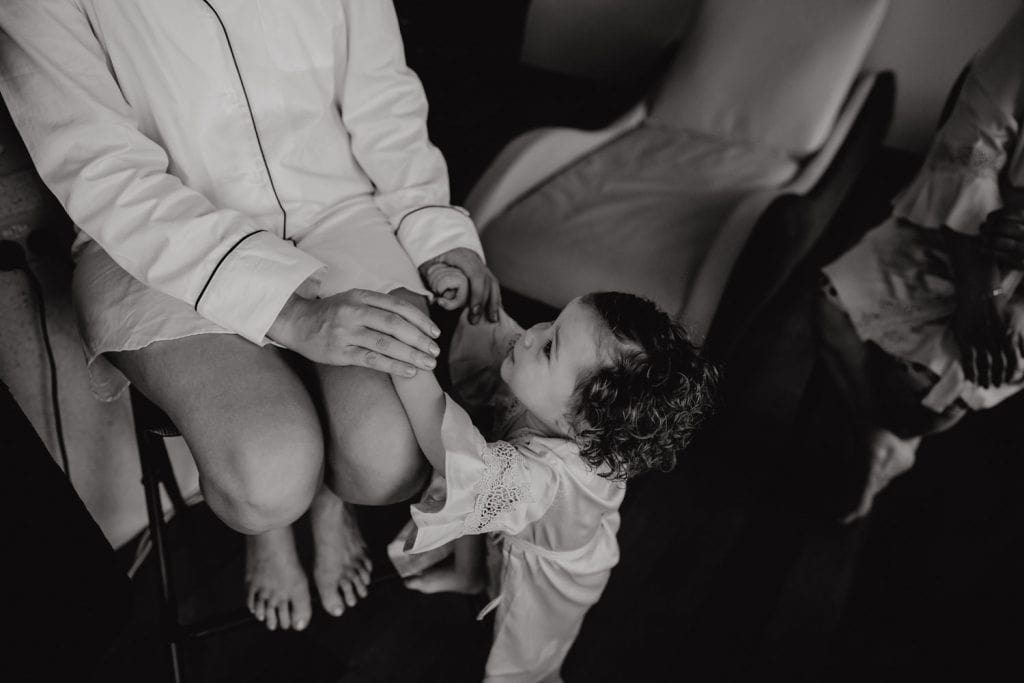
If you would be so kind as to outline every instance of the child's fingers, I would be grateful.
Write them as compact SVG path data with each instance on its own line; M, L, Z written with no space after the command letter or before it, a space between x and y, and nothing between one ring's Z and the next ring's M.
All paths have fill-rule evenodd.
M443 309L451 311L460 308L466 297L457 290L451 289L442 293L442 294L437 300L438 305Z
M463 279L455 286L444 289L439 291L438 305L447 310L455 310L464 306L468 297L468 281Z

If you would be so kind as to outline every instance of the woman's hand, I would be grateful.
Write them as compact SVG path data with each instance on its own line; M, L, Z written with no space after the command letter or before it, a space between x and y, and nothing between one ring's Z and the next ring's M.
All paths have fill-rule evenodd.
M306 299L293 294L268 332L270 338L310 360L321 364L342 366L347 365L361 366L400 376L411 377L420 369L433 370L440 347L431 338L439 336L439 331L429 317L411 304L397 297L365 290L354 289L322 299Z
M970 381L986 388L1003 386L1016 378L1020 363L1020 357L1024 357L1024 331L1013 309L1009 304L1009 297L1006 293L996 294L997 288L979 297L962 296L953 317L953 331L961 352L961 361L965 376Z
M478 322L485 310L490 321L497 322L501 303L500 287L498 281L485 265L479 254L467 248L459 247L448 251L427 261L420 265L419 272L424 281L439 298L439 305L448 310L455 310L468 304L470 308L468 318L470 323L474 324ZM436 286L431 282L431 273L433 273ZM463 276L461 281L455 270ZM444 271L439 266L447 266Z
M981 226L980 251L983 255L994 260L1000 266L1014 270L1024 270L1024 208L1010 206L992 212Z

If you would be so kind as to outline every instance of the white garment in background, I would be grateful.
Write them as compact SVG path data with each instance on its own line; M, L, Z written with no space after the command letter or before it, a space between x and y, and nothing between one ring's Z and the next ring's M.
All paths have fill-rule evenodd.
M976 237L988 214L1002 207L1007 194L1024 195L1024 28L1024 9L1018 10L996 38L973 59L950 115L935 137L921 170L895 201L892 215L865 235L860 242L822 270L835 290L833 298L848 315L861 340L874 342L886 353L930 372L936 380L920 404L940 414L959 400L975 411L990 408L1024 388L1024 368L1009 382L997 387L984 387L967 380L960 359L960 349L951 324L957 304L955 271L939 227ZM1024 288L1019 270L1006 273L1002 287L1013 293L1008 304L1013 312L1011 324L1024 330Z
M402 286L426 295L414 267L434 256L461 245L482 253L474 226L463 210L450 206L446 164L425 131L427 104L420 82L406 65L396 16L389 0L0 0L0 89L41 177L79 228L73 251L77 262L74 293L89 361L105 351L139 348L155 341L208 332L233 332L259 344L289 296L312 274L318 273L323 296L354 287L386 291Z

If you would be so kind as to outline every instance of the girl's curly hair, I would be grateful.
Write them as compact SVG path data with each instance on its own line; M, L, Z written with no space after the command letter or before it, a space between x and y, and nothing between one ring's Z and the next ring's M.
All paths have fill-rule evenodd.
M713 364L703 358L682 327L645 298L625 293L601 292L586 295L580 300L594 311L607 329L608 336L601 343L612 355L612 363L580 378L575 389L569 415L569 421L584 460L608 479L624 481L649 470L669 471L675 466L677 457L712 410L720 372ZM612 345L607 344L609 337L615 339Z

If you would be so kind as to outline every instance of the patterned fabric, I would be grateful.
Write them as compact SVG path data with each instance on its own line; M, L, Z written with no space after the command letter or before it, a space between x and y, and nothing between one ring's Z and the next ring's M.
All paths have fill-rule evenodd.
M530 494L530 486L522 456L516 448L507 442L499 441L488 445L481 457L485 464L485 470L477 483L471 488L477 495L474 511L465 518L466 533L477 534L498 530L494 521L502 514L511 511L517 506L528 502Z

